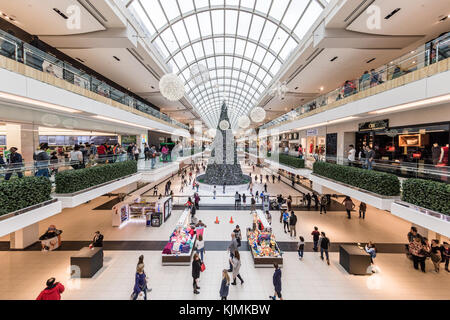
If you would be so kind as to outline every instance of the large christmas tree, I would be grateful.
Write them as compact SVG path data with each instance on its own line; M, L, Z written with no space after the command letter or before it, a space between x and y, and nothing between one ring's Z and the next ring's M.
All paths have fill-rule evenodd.
M224 101L221 109L221 113L216 132L216 136L213 145L213 147L205 175L199 177L199 181L212 185L236 185L248 183L249 179L247 176L243 175L241 167L237 157L236 144L230 125L227 107Z

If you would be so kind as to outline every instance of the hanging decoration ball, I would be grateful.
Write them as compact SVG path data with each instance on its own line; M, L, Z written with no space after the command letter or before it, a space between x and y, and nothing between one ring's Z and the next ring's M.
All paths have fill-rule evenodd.
M216 133L216 130L218 129L210 128L208 131L209 136L214 137L215 137Z
M266 112L263 108L259 107L256 107L251 111L250 116L253 122L259 123L260 122L264 121L264 120L266 116Z
M167 100L172 101L177 101L181 99L185 94L185 90L183 82L176 74L170 73L172 74L167 74L163 76L160 80L159 84L159 88L161 93Z
M249 127L250 125L250 120L248 116L244 115L240 117L239 116L238 123L239 127L245 129Z
M229 122L226 120L222 120L219 124L219 128L222 130L226 130L229 129Z

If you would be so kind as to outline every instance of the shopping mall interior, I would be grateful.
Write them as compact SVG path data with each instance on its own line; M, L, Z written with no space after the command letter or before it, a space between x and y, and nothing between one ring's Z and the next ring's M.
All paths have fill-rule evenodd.
M187 300L198 303L207 300L446 300L450 299L450 179L449 160L450 126L450 1L444 0L25 0L0 0L0 300Z

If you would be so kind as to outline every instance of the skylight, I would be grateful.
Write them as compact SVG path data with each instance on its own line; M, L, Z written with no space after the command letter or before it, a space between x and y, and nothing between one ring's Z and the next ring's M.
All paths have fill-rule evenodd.
M322 11L326 3L322 0L134 0L129 7L134 15L147 30L152 43L156 45L165 61L185 82L186 92L195 108L209 126L215 128L219 118L222 100L227 102L232 127L236 128L238 118L247 113L254 107L277 73ZM199 77L191 71L194 66L196 71L203 70L205 74Z

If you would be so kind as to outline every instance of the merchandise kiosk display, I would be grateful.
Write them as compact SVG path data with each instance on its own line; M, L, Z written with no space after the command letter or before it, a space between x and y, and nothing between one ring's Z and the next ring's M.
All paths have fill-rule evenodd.
M255 268L256 267L272 267L276 263L281 267L283 263L282 253L275 240L274 234L272 233L272 229L266 218L261 210L257 210L253 215L253 227L247 229L247 236L249 249L251 250Z
M164 248L162 252L162 265L190 265L192 256L195 248L196 236L195 229L190 227L190 213L188 209L185 209L177 223L175 229L172 233L170 237L169 241Z
M112 222L112 226L119 227L132 219L145 218L141 220L148 226L159 227L171 216L173 206L171 197L165 197L157 200L156 202L146 198L142 198L138 196L133 196L118 204L113 207Z

